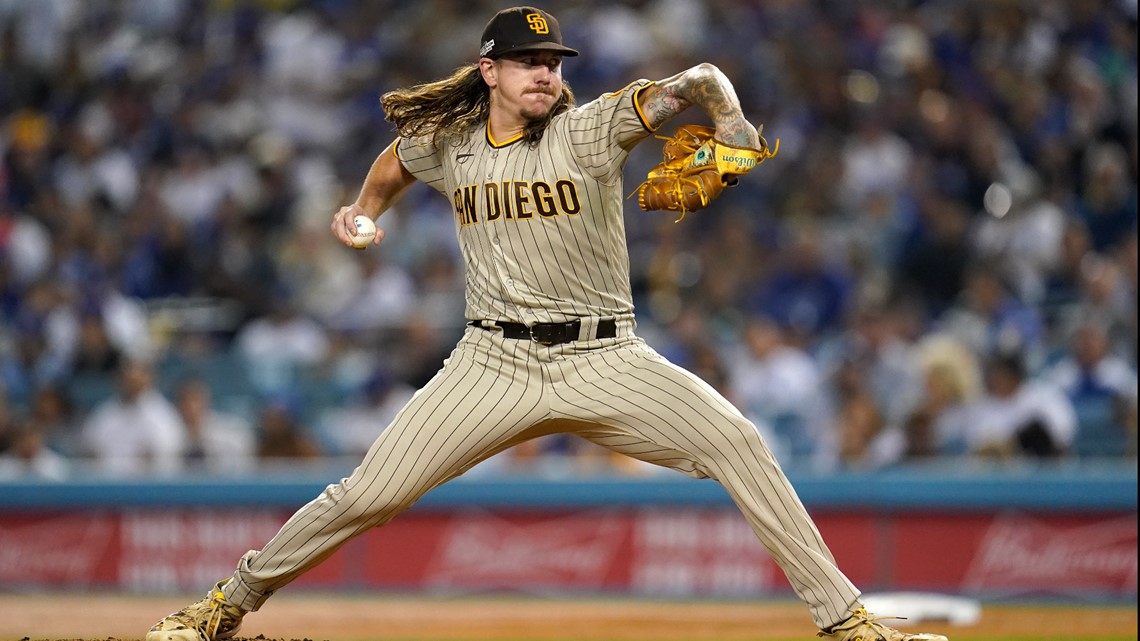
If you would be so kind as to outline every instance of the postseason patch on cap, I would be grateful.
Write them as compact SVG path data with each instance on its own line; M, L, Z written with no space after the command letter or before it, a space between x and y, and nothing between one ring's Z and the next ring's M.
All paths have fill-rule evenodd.
M567 56L576 56L579 52L563 45L560 29L557 20L551 15L539 9L525 6L506 9L499 12L487 23L481 38L479 53L480 57L496 58L508 52L530 50L545 50L556 51Z

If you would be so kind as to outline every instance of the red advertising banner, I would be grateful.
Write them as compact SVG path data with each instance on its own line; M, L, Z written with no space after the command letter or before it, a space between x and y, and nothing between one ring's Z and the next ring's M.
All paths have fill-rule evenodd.
M83 588L99 584L118 584L118 561L121 555L120 515L110 515L81 513L30 517L15 517L8 515L0 516L0 585L62 586Z
M740 514L729 508L649 508L636 510L494 511L412 512L356 539L298 582L309 587L364 589L418 589L454 592L500 590L531 592L603 590L672 597L720 596L743 597L790 592L788 583ZM816 522L845 573L864 590L930 590L989 596L1035 595L1136 597L1137 591L1137 523L1135 515L866 513L815 514ZM137 592L168 592L200 589L230 574L241 555L266 543L290 515L285 511L196 508L36 514L0 514L0 588L109 588Z
M1137 521L1135 516L1064 524L1045 522L1029 517L1016 515L996 518L989 526L962 581L962 587L967 590L992 592L998 590L1017 592L1037 589L1041 586L1053 586L1053 591L1076 592L1086 589L1106 590L1122 594L1137 594Z
M235 512L201 508L190 510L155 510L122 512L118 516L120 538L116 557L117 577L110 578L110 582L130 591L143 592L167 592L210 585L232 573L238 559L250 549L259 547L275 534L287 517L275 510L258 510Z

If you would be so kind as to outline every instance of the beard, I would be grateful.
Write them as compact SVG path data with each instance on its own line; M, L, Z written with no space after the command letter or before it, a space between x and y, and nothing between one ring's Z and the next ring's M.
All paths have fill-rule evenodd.
M526 93L536 93L550 96L554 99L547 107L525 108L520 111L520 115L530 123L535 123L547 120L554 109L558 104L558 93L551 91L534 91Z
M546 120L552 109L551 107L546 109L538 110L524 110L519 113L525 119L527 123L538 123Z

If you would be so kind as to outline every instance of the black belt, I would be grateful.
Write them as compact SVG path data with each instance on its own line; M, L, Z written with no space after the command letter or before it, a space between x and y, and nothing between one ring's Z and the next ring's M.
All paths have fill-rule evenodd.
M579 339L581 326L581 320L575 320L563 323L541 323L531 326L520 323L497 321L482 321L477 320L468 322L470 326L489 330L493 327L502 328L504 338L531 340L542 345L550 345L571 342ZM604 319L597 322L597 329L594 338L613 338L617 336L616 320L612 319Z

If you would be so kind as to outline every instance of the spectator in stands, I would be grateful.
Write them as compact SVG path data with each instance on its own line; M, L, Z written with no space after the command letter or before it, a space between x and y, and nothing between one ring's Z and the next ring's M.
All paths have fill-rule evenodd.
M887 114L879 110L864 109L856 114L854 127L844 144L841 160L843 167L839 190L843 201L852 206L862 201L872 193L881 192L893 198L907 190L913 163L913 150L906 139L886 126Z
M937 320L938 331L949 334L972 349L978 357L983 359L1000 352L1020 352L1035 361L1040 358L1044 339L1044 325L1038 309L1025 304L1016 297L1006 281L993 265L977 264L969 271L960 300Z
M902 247L899 266L893 274L896 288L907 295L921 298L929 318L937 318L956 303L963 289L970 260L968 241L969 225L969 213L961 203L940 193L928 193L919 198L919 221L913 234Z
M234 345L241 355L248 361L255 384L264 392L276 392L289 384L295 368L318 365L327 355L329 348L327 329L311 317L301 314L297 309L290 293L283 287L275 293L270 312L247 323L236 335Z
M1079 455L1096 456L1113 456L1136 455L1137 431L1137 373L1133 366L1123 358L1109 351L1109 338L1107 328L1102 320L1090 317L1077 328L1066 354L1044 374L1044 378L1061 389L1074 405L1079 421L1075 449Z
M754 316L744 330L745 350L728 363L729 387L735 400L751 419L771 427L774 438L769 439L769 445L787 456L800 457L814 456L826 432L824 425L830 418L823 389L822 375L815 361L803 350L788 341L787 331L770 318Z
M1107 254L1123 243L1128 236L1137 234L1137 210L1138 206L1134 157L1131 177L1129 172L1127 151L1117 143L1100 143L1092 146L1085 157L1084 176L1081 196L1076 205L1078 213L1090 231L1093 250Z
M819 230L810 224L802 224L791 229L791 237L771 274L753 298L753 311L770 317L793 334L795 341L802 345L820 336L826 336L840 329L851 301L853 284L846 266L824 253L819 241Z
M94 458L95 467L105 473L117 476L136 476L148 474L173 474L185 469L183 458L187 447L186 429L175 407L153 384L151 367L149 363L128 359L123 361L117 374L118 392L116 396L98 405L83 424L81 437L84 451Z
M165 209L177 224L174 229L184 230L208 224L228 195L225 172L217 165L216 155L203 141L191 140L175 150L174 166L163 177L160 189L160 196ZM172 227L169 221L161 225L165 228Z
M1075 409L1063 392L1049 383L1028 378L1023 355L1019 354L1000 354L990 359L985 368L986 394L970 407L969 427L966 437L970 452L981 456L997 458L1023 457L1034 458L1056 458L1068 453L1077 431Z
M179 384L176 399L176 404L187 433L187 444L183 456L187 468L193 470L204 470L214 473L244 473L254 468L255 448L253 427L244 419L238 415L220 411L214 407L210 388L203 379L189 378Z
M14 354L9 361L13 385L30 389L42 382L57 380L64 375L75 347L75 336L74 317L69 306L69 295L59 284L47 279L42 279L28 286L13 324L16 334Z
M857 382L860 388L869 394L887 424L900 425L912 410L922 395L922 374L913 341L911 325L917 322L914 317L922 314L905 304L866 302L854 310L846 324L847 329L833 341L826 342L815 351L814 358L842 396L849 384Z
M906 439L905 457L909 459L928 459L935 456L961 456L968 452L967 436L970 428L970 408L982 394L982 372L978 359L970 349L949 336L933 334L924 338L916 347L917 359L921 365L924 386L922 397L904 421L903 428Z
M63 481L69 476L71 469L69 461L46 445L42 426L34 420L29 419L21 422L14 430L10 447L0 453L0 479Z
M309 459L319 456L322 452L314 440L309 436L307 427L300 422L300 412L299 401L284 392L279 392L263 404L259 412L257 428L257 455L260 460L270 462L280 459Z
M124 354L112 343L107 331L101 314L96 310L90 310L81 314L79 320L78 338L70 369L73 375L113 375L120 369Z
M357 397L343 406L333 408L322 413L319 420L324 440L330 443L335 453L356 456L363 455L416 390L412 387L398 380L383 368L377 368L361 388Z
M127 151L115 145L116 125L105 93L86 103L79 114L77 122L66 133L64 151L54 163L53 183L67 205L75 206L97 203L115 212L125 212L131 205L138 194L140 178L136 162Z
M177 218L163 211L148 212L145 231L128 250L125 257L123 290L127 295L146 300L178 296L188 296L195 293L195 263L191 235L193 231L189 222Z
M1136 273L1136 263L1132 262L1131 266L1107 256L1091 253L1082 261L1079 295L1077 301L1064 307L1058 312L1057 331L1060 337L1073 336L1086 319L1095 318L1104 325L1109 337L1110 347L1114 353L1123 355L1131 354L1134 362L1137 348L1136 338L1137 324L1135 276L1126 276L1126 268Z
M4 391L10 402L24 404L31 398L37 386L47 384L61 379L66 369L62 361L47 353L42 332L34 329L17 329L12 334L7 346L0 353L0 389Z
M1051 324L1055 322L1059 310L1078 301L1080 294L1083 266L1087 258L1091 257L1091 238L1087 228L1080 220L1074 217L1068 217L1060 244L1060 253L1054 268L1047 274L1044 284L1043 298L1040 302L1047 321Z
M203 231L204 240L200 258L202 274L199 284L204 294L235 302L243 320L258 320L272 313L282 285L282 271L277 254L277 246L266 235L266 229L245 216L227 200L213 226Z
M260 362L275 361L290 364L315 365L325 357L329 346L326 330L314 320L299 314L289 293L281 291L276 296L270 313L247 324L236 337L236 346L248 360Z
M36 280L46 276L54 258L51 233L42 220L11 208L0 197L0 319L15 311L15 301L9 298ZM3 166L0 166L0 176L3 176ZM0 187L0 196L4 191Z
M24 211L34 202L38 194L50 186L50 153L49 144L52 140L54 124L49 115L29 106L15 112L10 122L10 147L3 151L0 172L6 174L5 198L0 198L0 212L8 205L17 211ZM19 248L22 259L32 258L31 263L18 259L16 274L21 275L27 274L27 267L46 268L50 254L50 238L42 223L28 216L21 216L15 222L32 226L17 233L20 242L12 243Z
M836 414L838 438L838 469L871 471L894 465L902 458L905 446L905 437L900 429L887 423L874 398L865 388L850 391L841 401Z
M330 310L325 321L339 329L349 331L368 331L405 326L415 306L415 283L406 271L379 252L364 252L359 261L359 279L355 289L347 294L339 308ZM349 274L341 274L342 279Z
M46 445L53 450L67 457L75 456L79 441L79 433L80 427L74 404L64 385L60 384L45 384L36 389L30 403L30 420L40 426Z
M76 298L75 303L86 302L96 294L114 286L111 282L113 264L117 262L118 251L126 251L135 243L135 238L121 229L114 233L113 240L116 244L114 256L100 254L98 249L111 245L107 243L99 244L108 235L103 223L114 220L116 224L123 222L117 218L112 219L110 213L105 209L90 203L67 205L59 202L36 203L41 208L63 208L49 213L37 211L38 216L49 215L53 234L53 267L49 275L52 283L64 289ZM123 225L128 231L133 225Z

